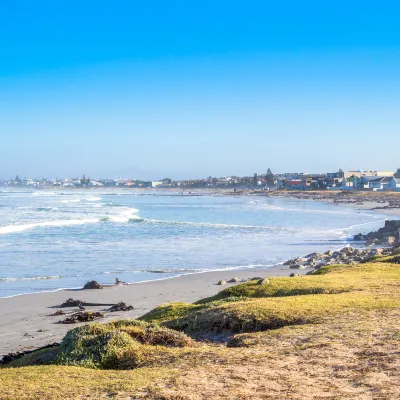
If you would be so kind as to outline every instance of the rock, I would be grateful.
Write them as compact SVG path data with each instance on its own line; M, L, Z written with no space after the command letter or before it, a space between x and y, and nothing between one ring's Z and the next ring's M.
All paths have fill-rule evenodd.
M396 241L396 237L392 236L386 236L383 241L383 243L391 245L395 243Z
M320 260L324 258L324 254L315 252L313 253L312 253L306 256L309 260Z
M227 282L231 283L235 283L240 282L240 279L237 277L235 277L231 279Z
M305 265L295 264L294 265L290 265L290 269L304 269L308 266Z
M366 245L368 246L372 246L377 244L381 244L381 240L380 240L376 238L372 238L368 240L367 239Z
M84 289L103 289L103 285L102 287L97 281L91 281L87 282L83 288Z
M360 233L358 234L353 237L354 242L355 241L361 241L366 240L366 238L363 234Z
M264 279L260 279L257 283L259 284L257 285L264 285L269 284L269 279L265 278Z
M226 283L226 280L221 280L216 284L219 285L226 285L227 281Z
M297 257L299 258L292 259L287 261L282 265L289 265L302 264L308 260L305 258Z
M301 275L297 273L293 273L288 276L292 277L296 277Z
M323 254L330 257L333 255L333 251L332 250L328 250L328 251Z
M368 256L370 257L382 255L382 248L378 248L376 249L372 249L372 250L368 252Z
M304 264L310 267L315 267L317 265L316 261L312 260L310 260L308 261Z

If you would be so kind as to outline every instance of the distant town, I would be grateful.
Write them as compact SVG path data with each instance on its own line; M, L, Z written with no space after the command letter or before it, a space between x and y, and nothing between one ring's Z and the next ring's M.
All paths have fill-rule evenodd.
M386 191L400 191L400 168L395 171L344 171L340 169L336 172L331 172L319 174L312 174L303 172L295 173L274 174L269 168L266 173L242 177L236 176L218 177L210 177L194 180L175 180L167 178L157 181L145 181L131 178L93 179L84 175L79 178L45 179L35 179L17 176L13 179L0 181L0 186L12 188L100 188L142 188L146 189L157 188L178 188L185 189L218 188L237 190L355 190Z

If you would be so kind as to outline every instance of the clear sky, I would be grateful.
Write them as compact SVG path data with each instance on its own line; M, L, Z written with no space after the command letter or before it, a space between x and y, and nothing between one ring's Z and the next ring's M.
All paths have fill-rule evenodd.
M396 1L321 0L241 1L196 0L168 1L104 0L32 1L12 0L0 4L0 179L18 175L29 177L79 176L83 174L100 178L120 176L153 179L165 177L182 178L260 173L269 167L275 172L295 171L316 172L335 171L339 169L394 169L400 166L400 3Z

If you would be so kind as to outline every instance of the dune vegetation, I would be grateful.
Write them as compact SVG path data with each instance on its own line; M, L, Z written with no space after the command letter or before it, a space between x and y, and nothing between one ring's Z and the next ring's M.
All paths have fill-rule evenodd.
M35 352L4 366L0 371L0 399L97 399L101 398L130 399L146 398L153 399L321 399L388 399L399 398L400 360L400 267L396 256L375 258L366 263L323 267L311 275L263 280L256 279L227 288L216 295L193 304L183 303L172 303L158 307L137 320L126 320L103 324L95 323L78 327L68 332L60 346Z

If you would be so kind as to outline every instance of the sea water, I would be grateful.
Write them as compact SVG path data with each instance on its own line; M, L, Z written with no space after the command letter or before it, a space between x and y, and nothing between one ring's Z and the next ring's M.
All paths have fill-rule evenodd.
M138 192L123 190L61 190L13 191L0 188L0 298L19 294L82 287L88 280L95 280L103 284L112 284L116 278L129 283L173 277L183 274L217 270L271 266L293 257L348 245L353 234L379 228L387 216L369 211L320 202L282 198L242 196L183 196L178 193Z

